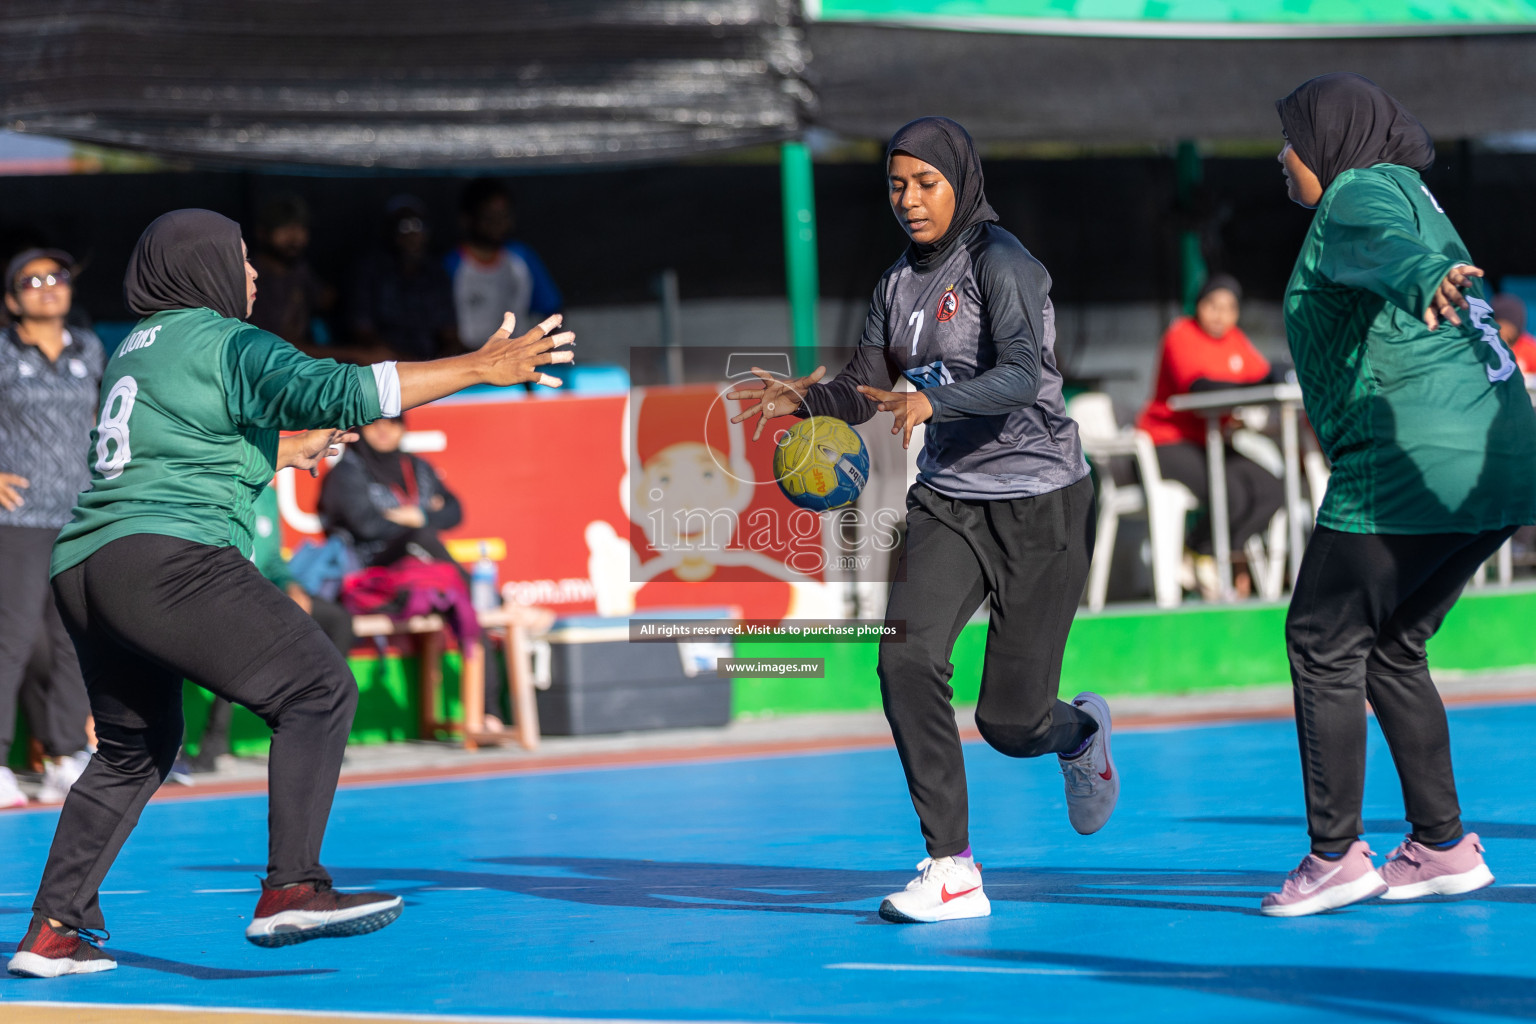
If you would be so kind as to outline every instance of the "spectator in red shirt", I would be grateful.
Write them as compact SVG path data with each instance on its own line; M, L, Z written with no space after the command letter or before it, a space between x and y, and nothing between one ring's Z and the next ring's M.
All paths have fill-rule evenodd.
M1510 348L1521 372L1525 374L1536 373L1536 340L1527 330L1527 309L1523 300L1514 294L1502 293L1495 296L1491 303L1495 319L1498 325L1500 337Z
M1193 413L1172 411L1167 404L1170 396L1217 387L1260 383L1270 378L1272 367L1238 326L1242 288L1232 276L1221 274L1211 276L1199 292L1195 316L1176 319L1164 335L1154 393L1136 423L1154 439L1162 476L1188 486L1203 506L1209 503L1209 484L1205 418ZM1262 532L1285 499L1281 480L1227 446L1225 459L1232 551L1240 555L1247 538ZM1212 545L1208 518L1190 539L1197 552L1209 555Z

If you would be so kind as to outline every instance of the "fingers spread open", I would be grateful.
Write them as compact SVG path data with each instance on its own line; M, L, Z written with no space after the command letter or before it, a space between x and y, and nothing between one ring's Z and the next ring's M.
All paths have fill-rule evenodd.
M516 324L516 317L514 313L510 312L506 312L501 326L492 336L493 339L503 339L511 337Z
M563 322L563 314L554 314L539 324L539 330L545 334L549 334Z

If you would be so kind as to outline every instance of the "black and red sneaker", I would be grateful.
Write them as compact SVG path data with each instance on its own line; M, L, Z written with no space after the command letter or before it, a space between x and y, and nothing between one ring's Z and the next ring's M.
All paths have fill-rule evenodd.
M95 973L115 969L118 965L112 957L98 948L99 939L95 936L75 929L52 927L42 913L34 913L31 926L8 965L9 973L21 977L50 978L73 974Z
M262 881L262 892L253 919L245 933L249 941L262 947L278 947L320 938L356 936L381 929L400 916L404 905L401 897L383 893L338 893L329 882L301 883L273 887Z

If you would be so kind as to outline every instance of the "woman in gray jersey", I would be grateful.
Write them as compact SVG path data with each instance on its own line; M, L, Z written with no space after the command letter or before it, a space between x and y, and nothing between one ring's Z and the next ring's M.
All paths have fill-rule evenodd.
M106 355L92 331L65 323L72 305L71 255L56 249L30 249L15 256L6 267L4 302L15 322L0 331L0 799L0 809L27 803L7 765L19 694L26 709L29 726L48 754L39 801L60 804L87 762L87 722L90 710L79 664L49 588L49 554L59 530L68 522L77 494L90 484L86 452ZM37 687L24 682L37 666Z
M908 495L908 539L887 603L887 623L904 625L904 638L882 642L878 669L885 712L895 737L928 852L914 881L882 902L881 916L901 923L987 916L991 910L970 847L963 753L951 702L951 651L964 624L989 599L990 623L976 722L987 743L1012 758L1057 754L1065 777L1070 821L1084 835L1101 829L1115 807L1120 781L1110 759L1109 709L1101 697L1085 692L1068 704L1057 698L1064 645L1086 582L1095 520L1093 492L1075 423L1064 414L1061 377L1054 361L1054 316L1046 270L998 221L985 197L980 160L964 127L946 118L926 117L905 125L891 140L886 154L887 200L911 243L875 288L868 320L852 360L838 376L823 383L824 367L799 380L777 380L758 370L763 383L728 396L754 402L737 419L759 416L757 431L774 415L828 415L856 423L887 411L906 445L916 424L927 423L917 482ZM903 378L917 390L898 393L890 390Z

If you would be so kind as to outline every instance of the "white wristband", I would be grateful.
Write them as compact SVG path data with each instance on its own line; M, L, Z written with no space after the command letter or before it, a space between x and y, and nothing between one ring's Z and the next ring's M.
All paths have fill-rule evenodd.
M402 410L402 398L400 381L395 361L387 361L371 365L378 391L382 416L388 418L398 417Z

